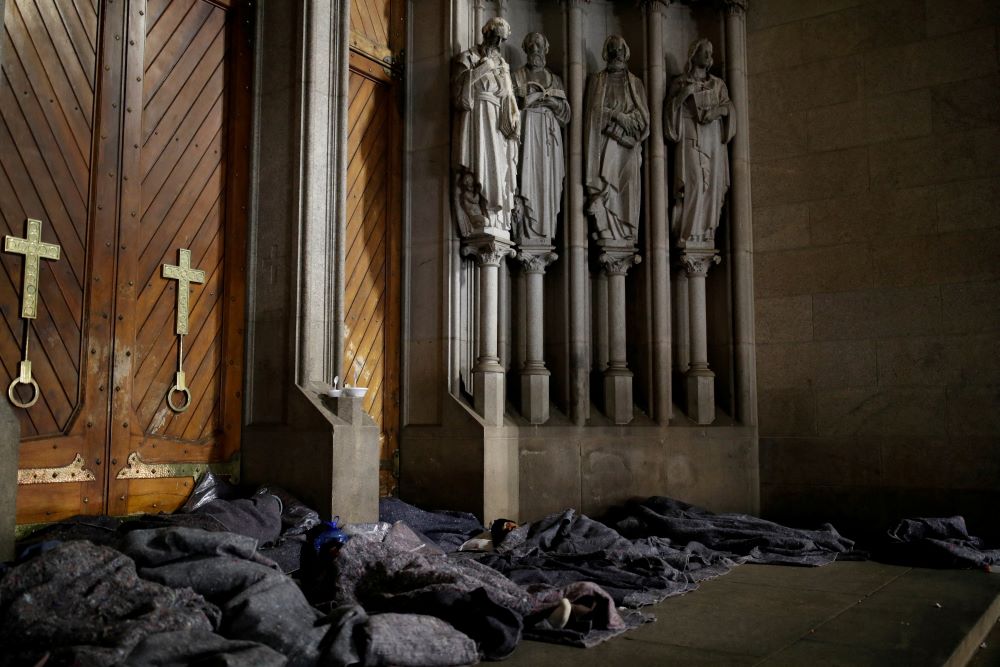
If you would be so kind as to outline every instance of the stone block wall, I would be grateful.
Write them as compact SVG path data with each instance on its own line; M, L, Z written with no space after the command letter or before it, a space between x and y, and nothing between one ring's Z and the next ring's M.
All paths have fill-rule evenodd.
M772 518L801 523L825 519L852 531L877 531L901 516L963 514L980 533L995 530L1000 494L1000 119L1000 4L992 0L753 0L749 3L748 39L762 511Z

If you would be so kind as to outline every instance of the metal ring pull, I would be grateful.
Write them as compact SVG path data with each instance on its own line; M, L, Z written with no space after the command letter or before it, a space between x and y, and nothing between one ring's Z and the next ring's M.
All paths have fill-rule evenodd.
M191 402L191 394L189 389L178 387L176 384L167 391L167 402L170 408L177 413L181 413L187 410ZM174 403L173 398L175 392L179 392L185 395L184 403L179 405Z
M19 408L25 409L34 405L38 400L40 396L40 391L37 383L34 379L29 377L27 381L22 381L22 377L18 376L13 379L8 388L8 396L12 404ZM33 394L30 400L23 402L16 396L15 389L18 384L24 384L33 387Z
M167 402L170 408L177 413L181 413L187 410L191 402L191 393L187 386L185 372L179 369L175 374L175 384L167 391ZM173 398L175 392L183 393L185 396L185 401L179 405L174 403ZM183 354L183 337L180 337L181 343L181 354Z

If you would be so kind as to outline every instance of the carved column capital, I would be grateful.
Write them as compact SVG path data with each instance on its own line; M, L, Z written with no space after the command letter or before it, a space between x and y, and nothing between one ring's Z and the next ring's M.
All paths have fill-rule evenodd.
M624 276L633 265L641 263L641 257L633 251L622 251L608 250L603 252L599 255L598 260L608 275L620 275Z
M643 5L649 12L664 12L673 2L673 0L643 0Z
M480 236L478 237L471 237L464 242L461 249L462 256L470 256L474 258L479 266L499 266L507 256L514 256L516 252L511 242L503 239L491 236Z
M517 259L523 264L526 273L537 273L544 274L547 266L558 259L558 255L552 251L554 247L529 248L521 247L517 255Z
M680 262L688 277L705 277L712 265L721 263L721 257L713 250L707 251L691 251L682 253L680 257Z
M749 0L722 0L723 7L728 15L741 16L745 15L748 5Z

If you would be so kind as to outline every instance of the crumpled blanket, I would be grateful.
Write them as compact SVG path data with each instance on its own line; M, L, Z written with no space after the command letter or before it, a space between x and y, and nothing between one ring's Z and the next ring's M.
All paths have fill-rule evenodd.
M526 619L524 638L585 648L593 647L643 623L655 620L653 616L634 610L618 609L610 595L600 587L590 582L576 582L560 588L545 586L528 588L535 596L540 613ZM551 611L565 598L569 604L569 619L564 625L554 625L550 617Z
M962 515L943 518L923 518L905 519L888 533L893 546L888 553L891 560L904 560L909 563L927 567L983 568L1000 564L1000 548L989 549L983 539L970 535Z
M674 544L698 543L709 549L735 557L744 557L746 562L754 563L817 566L829 564L853 548L854 542L840 535L832 525L824 524L819 530L806 530L791 528L753 516L738 513L716 514L705 509L666 497L655 496L642 501L629 503L612 513L613 519L610 523L623 535L630 538L651 537L667 538Z
M231 533L213 532L185 528L132 531L121 541L120 550L134 560L140 577L176 589L190 588L218 607L221 617L217 627L218 633L229 639L252 641L266 645L287 657L289 665L315 665L324 657L321 644L329 632L336 632L339 628L321 625L323 614L311 606L293 580L279 571L272 562L256 553L257 542L251 538Z
M167 632L188 636L194 633L211 633L221 616L219 609L188 588L175 589L139 578L132 560L112 548L83 541L72 541L59 545L10 570L0 582L0 665L34 665L48 653L47 665L104 666L118 664L146 639Z
M496 571L470 559L452 558L427 552L413 547L422 541L402 524L396 524L382 540L362 534L353 536L342 548L327 574L329 594L335 604L358 604L370 612L422 614L442 619L473 639L486 659L501 659L512 653L521 637L523 616L534 609L533 600L527 592Z
M500 545L495 545L495 552L477 556L477 560L501 572L517 583L525 586L543 584L558 588L577 582L588 581L598 585L610 594L616 604L632 608L656 603L668 597L685 593L697 588L696 578L685 570L700 571L703 578L724 573L736 565L735 561L705 551L693 550L689 552L673 548L667 541L655 539L628 540L613 529L572 510L566 510L535 522L523 525L509 533Z
M485 530L484 526L474 515L462 512L446 511L438 511L432 512L420 509L401 500L389 497L379 499L379 515L380 521L392 524L402 521L411 529L417 533L428 538L446 552L457 551L464 542Z

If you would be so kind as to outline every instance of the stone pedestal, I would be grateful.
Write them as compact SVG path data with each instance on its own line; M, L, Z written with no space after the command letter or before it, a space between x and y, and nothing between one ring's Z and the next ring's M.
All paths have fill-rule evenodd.
M608 280L607 316L608 322L608 362L604 372L604 401L606 414L616 424L628 424L633 418L632 373L627 366L626 349L626 339L625 276L629 268L641 261L635 246L627 242L602 240L597 242L601 250L598 260Z
M680 258L688 279L688 314L690 349L688 370L685 375L686 402L687 414L692 420L701 425L711 424L715 420L714 373L709 369L707 349L707 318L705 280L710 267L720 262L721 258L713 247L698 248L688 244Z
M543 280L546 267L558 258L551 245L533 246L522 244L517 257L524 267L526 283L526 301L524 329L526 335L525 358L520 372L521 384L521 413L532 424L544 424L549 419L549 381L550 373L546 367L543 356L544 332L544 301Z
M503 423L505 396L504 369L500 363L498 342L499 304L499 267L506 257L514 253L511 242L508 238L487 234L481 234L466 238L463 242L462 255L473 257L480 268L479 327L477 334L477 359L473 371L474 408L487 425L495 426Z
M242 482L251 485L272 484L286 489L315 509L327 520L338 514L345 523L365 523L378 521L380 429L364 411L362 398L331 398L326 395L331 386L321 383L311 383L305 387L296 387L287 394L288 408L288 424L245 430L242 447Z

